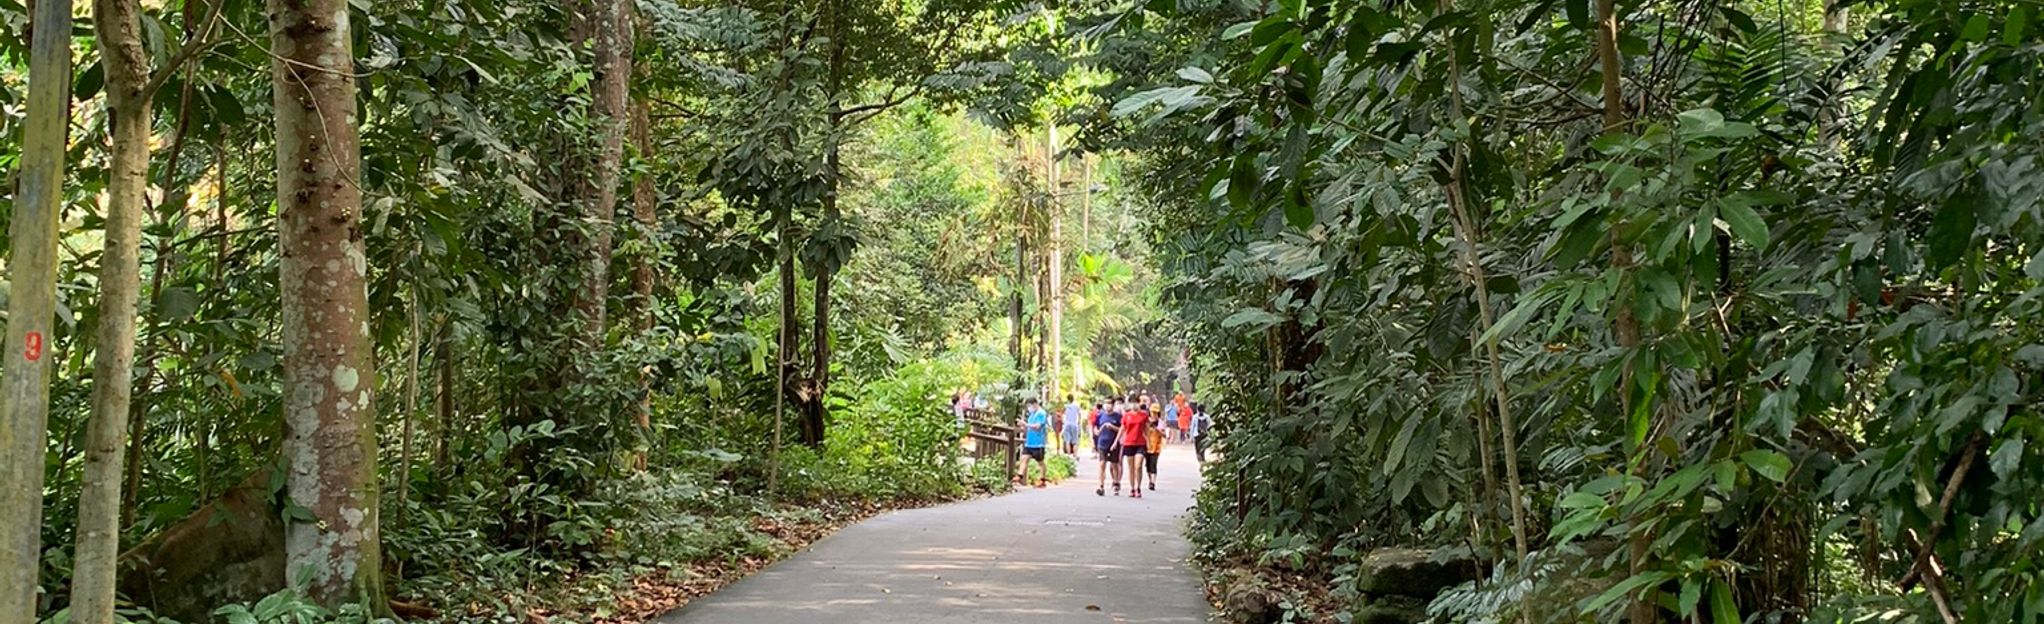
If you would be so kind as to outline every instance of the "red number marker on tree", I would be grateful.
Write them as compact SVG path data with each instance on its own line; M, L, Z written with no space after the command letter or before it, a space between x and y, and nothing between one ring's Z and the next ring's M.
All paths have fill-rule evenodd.
M25 357L27 361L34 362L39 360L43 351L43 338L41 332L27 332L25 339Z

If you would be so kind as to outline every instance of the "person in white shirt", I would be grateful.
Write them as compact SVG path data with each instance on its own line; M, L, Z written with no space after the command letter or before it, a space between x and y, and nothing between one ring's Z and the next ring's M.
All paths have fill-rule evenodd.
M1059 435L1061 446L1065 455L1076 455L1083 409L1075 398L1068 396L1068 402L1063 411Z
M1187 432L1194 444L1197 461L1203 464L1206 460L1206 450L1212 421L1203 403L1194 403L1191 408L1194 414Z

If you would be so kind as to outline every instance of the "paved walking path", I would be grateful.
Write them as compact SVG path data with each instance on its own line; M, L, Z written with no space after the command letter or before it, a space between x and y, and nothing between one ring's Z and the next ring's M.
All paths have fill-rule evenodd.
M844 529L802 552L655 621L661 624L781 624L969 622L1206 623L1209 613L1195 575L1185 560L1189 552L1180 527L1198 477L1191 447L1177 444L1163 452L1160 490L1140 499L1095 496L1096 461L1082 461L1079 477L1048 488L942 506L885 514Z

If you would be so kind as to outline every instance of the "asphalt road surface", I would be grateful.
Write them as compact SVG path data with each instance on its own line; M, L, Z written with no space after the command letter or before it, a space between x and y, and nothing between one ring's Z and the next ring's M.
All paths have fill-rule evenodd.
M885 514L846 528L791 557L656 620L663 624L819 624L849 622L904 624L944 622L1200 623L1208 621L1209 609L1187 561L1190 548L1182 536L1183 517L1191 505L1199 469L1189 445L1173 445L1161 455L1160 489L1140 499L1094 495L1096 461L1083 457L1078 477L1045 489L1027 489L1010 495Z

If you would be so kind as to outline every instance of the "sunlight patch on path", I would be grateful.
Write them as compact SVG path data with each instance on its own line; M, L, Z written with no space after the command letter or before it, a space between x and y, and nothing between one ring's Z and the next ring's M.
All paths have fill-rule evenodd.
M1049 488L937 507L886 514L846 528L803 552L656 620L660 624L818 624L848 622L907 624L926 622L1081 622L1192 623L1208 621L1208 611L1195 574L1185 561L1190 552L1181 530L1198 468L1188 446L1167 448L1161 468L1167 487L1140 499L1095 496L1090 461L1084 463L1079 477Z

